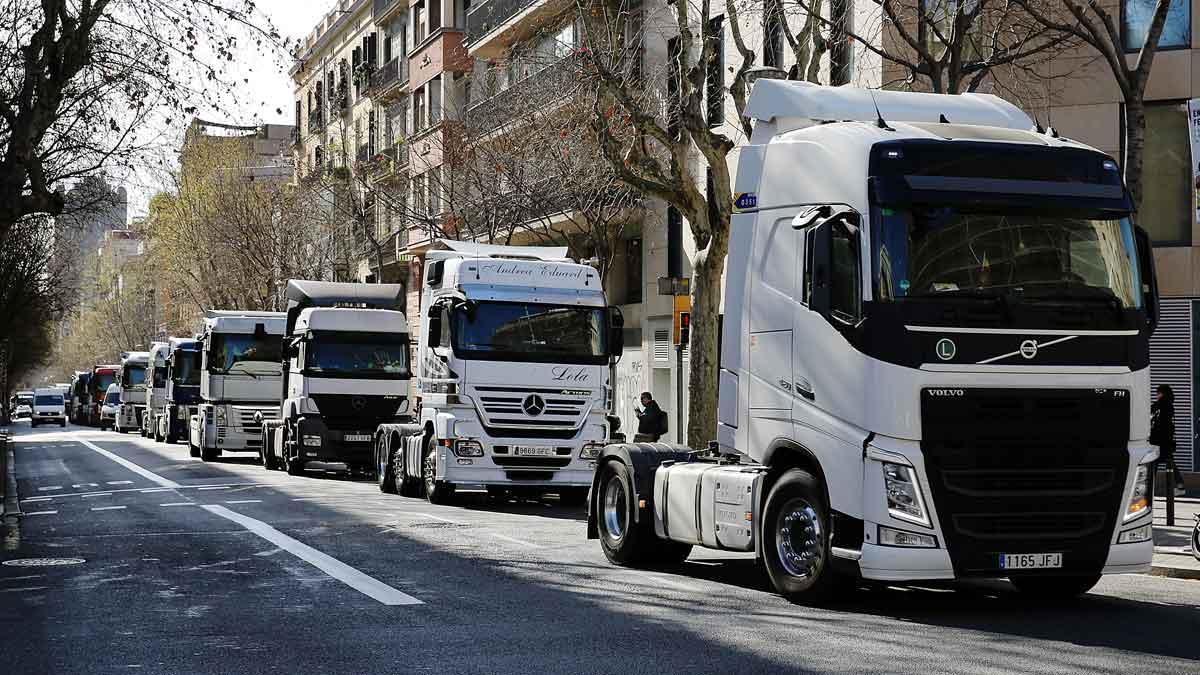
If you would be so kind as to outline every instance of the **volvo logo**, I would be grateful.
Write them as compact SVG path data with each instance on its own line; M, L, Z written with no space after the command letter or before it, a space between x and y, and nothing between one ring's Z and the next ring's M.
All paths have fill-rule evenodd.
M943 338L936 343L935 350L937 355L941 360L946 361L953 359L956 354L956 346L954 342L947 338Z
M1038 343L1034 340L1030 339L1022 342L1020 346L1020 352L1021 356L1027 359L1032 359L1036 357L1038 350Z
M362 411L366 406L366 401L362 396L356 396L351 399L351 407L356 411Z
M930 396L937 397L961 397L965 396L965 390L961 389L932 389L927 390Z
M522 401L522 409L529 417L536 417L541 415L544 411L546 407L546 403L542 397L536 394L531 394Z

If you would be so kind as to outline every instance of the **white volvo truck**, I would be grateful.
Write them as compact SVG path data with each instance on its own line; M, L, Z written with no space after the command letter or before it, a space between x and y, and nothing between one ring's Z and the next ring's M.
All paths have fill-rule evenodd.
M167 368L167 357L169 350L169 342L153 342L148 353L149 357L147 364L146 382L147 390L147 405L142 416L140 432L143 437L153 437L157 428L166 392Z
M120 391L120 402L114 424L114 429L119 433L140 430L147 400L147 387L146 380L149 358L149 352L123 352L117 378Z
M1023 112L995 96L917 94L759 80L745 110L755 124L750 143L740 148L725 295L716 440L708 449L616 444L603 451L590 505L589 531L613 563L629 565L682 561L693 546L757 553L777 591L796 601L820 601L857 578L891 581L1007 578L1020 590L1039 596L1083 594L1104 574L1147 571L1152 559L1149 425L1149 337L1157 321L1156 285L1148 237L1131 222L1131 205L1116 162L1097 150L1038 130Z
M284 375L282 405L262 416L263 462L267 469L283 469L296 476L309 467L367 472L373 469L373 441L379 425L406 421L409 410L410 356L409 325L401 308L404 302L403 287L395 284L364 284L290 280L286 289L288 305L283 352Z
M210 310L206 312L202 331L198 336L201 347L200 403L189 424L189 447L191 455L207 461L214 460L224 452L260 452L262 438L256 416L260 411L275 411L279 406L281 379L281 343L286 317L282 312L219 311Z
M566 258L567 249L501 246L441 240L437 250L428 251L421 309L424 326L418 341L416 380L419 399L419 426L414 430L380 429L376 453L381 490L426 496L433 503L447 500L460 485L483 486L490 492L557 493L563 502L585 503L595 461L608 437L607 412L611 409L610 360L621 353L623 320L615 308L609 309L597 270Z

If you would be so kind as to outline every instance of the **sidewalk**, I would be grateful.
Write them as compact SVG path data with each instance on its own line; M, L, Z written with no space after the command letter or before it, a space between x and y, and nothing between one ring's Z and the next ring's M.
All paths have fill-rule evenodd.
M1155 551L1151 575L1190 579L1200 579L1200 561L1193 556L1191 550L1191 535L1195 524L1194 515L1200 511L1200 497L1176 497L1175 502L1175 527L1166 527L1166 498L1156 497L1154 507L1154 531Z

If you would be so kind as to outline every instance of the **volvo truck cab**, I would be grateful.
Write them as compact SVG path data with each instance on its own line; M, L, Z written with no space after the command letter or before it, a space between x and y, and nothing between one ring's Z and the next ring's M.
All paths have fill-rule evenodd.
M123 354L117 380L120 391L120 403L114 423L115 429L119 434L141 429L143 416L146 410L147 394L147 384L146 380L149 358L149 352L128 352Z
M858 578L886 581L1004 578L1036 597L1085 593L1103 574L1146 572L1153 554L1150 476L1157 449L1148 443L1149 339L1157 320L1157 292L1148 236L1133 223L1133 209L1115 160L1094 148L1038 131L1025 113L995 96L918 94L758 80L745 110L755 129L739 156L725 293L716 438L710 448L636 445L609 446L601 455L588 527L612 562L629 565L683 559L693 546L757 553L777 591L800 602L829 598Z
M257 413L278 409L281 379L280 350L285 318L282 312L261 312L208 310L199 339L201 345L200 402L189 424L189 447L191 456L213 461L225 452L260 452L261 436L256 418Z
M199 342L191 338L169 338L164 399L162 409L158 417L156 436L159 440L172 444L178 439L188 436L189 419L198 412L202 366L202 355Z
M557 494L563 503L584 504L595 461L609 434L607 412L612 408L609 362L621 352L623 322L618 311L608 306L598 271L567 258L567 248L499 246L444 240L428 253L421 309L424 325L418 341L416 377L419 400L419 428L406 435L400 430L382 429L377 457L381 489L425 496L432 502L447 501L459 486L483 487L493 494Z
M283 469L296 476L309 467L367 472L373 469L375 432L381 424L405 421L409 412L410 346L408 321L399 308L403 306L403 286L391 284L361 284L290 280L287 287L288 308L283 357L284 373L282 405L264 423L264 465L269 469Z

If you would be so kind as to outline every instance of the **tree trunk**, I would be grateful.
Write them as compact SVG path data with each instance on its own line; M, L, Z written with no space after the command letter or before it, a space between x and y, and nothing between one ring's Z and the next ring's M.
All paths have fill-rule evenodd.
M708 247L697 252L693 259L692 301L689 352L690 363L688 417L686 441L691 448L699 450L705 449L709 441L715 439L717 420L718 351L720 336L720 306L722 295L722 280L728 244L728 225L713 227L713 236ZM728 223L728 215L724 215L723 220Z
M1142 195L1142 175L1144 158L1145 130L1146 124L1144 104L1140 97L1129 97L1125 104L1125 141L1124 174L1126 185L1129 191L1136 211L1140 206ZM1186 148L1182 152L1188 152Z

